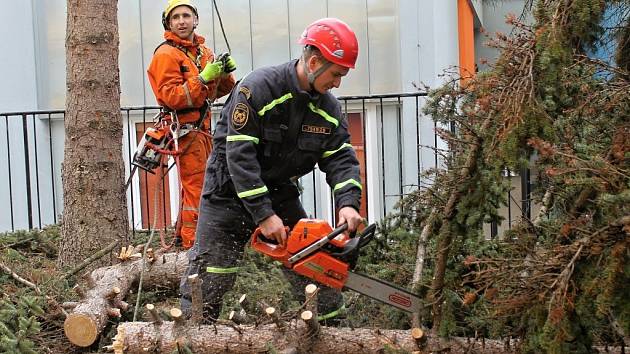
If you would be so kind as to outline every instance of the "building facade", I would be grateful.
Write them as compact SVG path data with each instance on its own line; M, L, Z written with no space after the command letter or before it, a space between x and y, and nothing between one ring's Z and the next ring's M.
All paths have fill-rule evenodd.
M508 31L503 19L508 12L521 13L524 0L491 2L456 0L216 0L233 58L238 62L237 80L255 68L277 64L300 56L302 50L296 42L304 27L320 17L339 17L357 32L360 50L357 66L333 94L340 96L360 96L364 98L343 100L353 132L361 136L354 144L362 159L366 199L363 212L370 221L377 221L393 209L403 194L418 188L420 172L440 164L433 149L443 147L436 139L432 119L422 116L423 97L387 96L371 99L369 95L383 95L424 91L424 86L437 87L448 78L443 76L444 70L451 68L465 76L473 75L481 55L490 59L497 54L483 47L484 38L479 30L482 25L489 32ZM0 87L0 180L1 209L11 211L0 214L0 231L39 227L56 222L62 212L61 165L63 158L63 112L65 101L65 0L27 0L13 3L1 14L0 31L4 34L3 49L5 65L0 66L1 75L11 84ZM156 46L163 41L161 14L167 0L127 0L118 2L120 46L121 107L156 106L146 75L146 70ZM332 219L330 194L322 177L316 172L302 179L305 208L313 216ZM227 50L217 14L210 1L196 1L200 18L198 31L217 54ZM146 228L151 209L146 185L151 182L140 175L133 180L128 196L133 228ZM127 163L140 135L155 112L143 109L122 111L126 127L122 153ZM175 173L173 170L165 189L168 207L162 216L167 224L174 220L178 203ZM43 110L47 113L24 114Z

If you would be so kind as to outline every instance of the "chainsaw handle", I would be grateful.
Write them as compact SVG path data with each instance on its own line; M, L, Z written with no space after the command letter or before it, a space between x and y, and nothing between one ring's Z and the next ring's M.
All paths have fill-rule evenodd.
M371 224L365 228L361 234L359 239L360 239L358 246L359 249L367 245L373 238L375 234L376 228L376 224Z
M277 243L273 243L268 241L264 241L260 238L267 238L262 232L261 228L257 228L252 235L251 242L252 248L262 253L271 257L276 260L284 261L290 257L285 244L284 246ZM285 227L287 235L287 241L288 243L289 232L289 228Z

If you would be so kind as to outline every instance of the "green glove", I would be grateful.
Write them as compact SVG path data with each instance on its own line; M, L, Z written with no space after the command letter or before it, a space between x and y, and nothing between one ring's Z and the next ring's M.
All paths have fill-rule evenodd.
M224 71L225 73L229 73L235 71L237 67L234 58L228 53L224 59L222 60L224 63Z
M205 84L209 82L218 78L223 72L223 62L219 60L215 61L216 62L206 64L203 70L199 73L199 77L201 81Z

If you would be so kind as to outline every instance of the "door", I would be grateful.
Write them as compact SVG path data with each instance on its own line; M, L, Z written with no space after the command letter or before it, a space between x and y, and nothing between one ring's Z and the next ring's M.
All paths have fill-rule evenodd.
M353 147L360 165L360 175L363 186L362 193L361 204L359 212L362 217L367 218L367 198L366 167L365 150L364 127L364 121L361 113L347 113L349 130L351 137L351 144Z

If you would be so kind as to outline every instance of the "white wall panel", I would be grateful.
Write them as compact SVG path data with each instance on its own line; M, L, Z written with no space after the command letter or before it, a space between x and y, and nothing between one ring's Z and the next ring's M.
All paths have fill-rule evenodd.
M157 105L155 97L151 89L146 72L151 61L154 51L159 44L164 41L163 35L164 31L161 21L161 15L166 2L151 0L139 0L140 15L135 21L139 23L138 31L140 31L139 35L141 36L142 68L137 74L143 76L138 79L143 83L143 88L144 100L130 103L132 105ZM206 15L206 22L209 16L210 15Z
M291 58L289 50L289 25L287 0L256 0L251 2L252 44L253 66L257 68L265 66L276 65L287 61Z
M66 0L49 0L47 1L37 1L37 6L34 7L33 13L37 18L37 38L35 51L37 56L38 69L37 72L37 81L39 96L39 109L60 109L65 107L65 96L66 92L65 51L66 19Z
M206 39L206 46L215 50L215 40L213 32L213 29L215 25L215 15L212 3L212 0L200 0L194 1L193 2L197 8L199 17L199 23L196 29L196 33L202 36ZM217 1L222 18L223 16L223 8L219 1ZM166 1L159 0L158 3L162 4L162 8L166 3ZM148 1L155 2L155 0L141 0L144 1ZM218 22L216 24L218 27Z
M368 13L367 22L369 45L368 49L369 61L369 83L370 93L375 94L383 93L400 92L401 85L399 33L398 6L396 1L367 0L367 9Z
M510 35L512 27L505 22L507 14L513 14L519 17L523 12L525 0L505 0L500 2L484 3L482 9L484 15L483 22L483 26L491 36L498 32ZM494 48L490 48L485 44L491 39L486 35L478 34L475 39L475 54L480 70L484 70L488 68L488 64L482 64L479 59L486 59L489 63L493 63L498 58L498 51ZM532 20L530 15L524 20L527 22Z
M0 46L2 57L0 68L0 73L6 86L10 86L10 90L2 91L0 98L0 111L13 111L33 109L37 102L36 61L34 41L35 35L34 28L37 24L33 21L31 1L21 1L11 4L9 12L5 7L0 13L0 31L4 38Z
M250 0L216 0L223 23L225 31L227 37L232 51L231 53L237 64L237 69L234 73L237 80L241 78L252 70L252 50L251 31L250 4ZM215 47L215 52L219 53L227 51L218 19L215 12L213 23L213 35Z
M401 184L403 161L403 156L399 152L402 147L401 130L399 125L400 113L398 105L385 105L376 109L378 123L381 127L384 138L382 144L380 154L380 158L382 174L377 179L383 184L384 196L383 205L386 211L390 212L394 211L396 203L400 202L402 184Z
M327 11L326 0L293 0L288 1L289 13L289 39L291 58L297 58L301 56L302 52L302 46L297 43L298 40L304 30L308 25L316 20L327 16Z
M344 21L354 30L359 42L359 55L357 59L356 68L350 71L348 75L342 81L341 87L332 92L336 95L356 95L369 93L370 85L370 78L369 80L370 68L369 56L370 50L368 40L367 15L367 7L366 0L328 0L328 17L336 17Z
M399 0L399 17L398 21L399 27L400 54L398 64L400 68L401 88L402 92L410 92L416 90L416 86L420 83L420 26L418 18L420 3L416 0Z
M140 0L119 1L118 8L119 38L119 62L121 98L121 106L145 105L145 71L143 60L143 45ZM158 18L153 20L159 22Z

